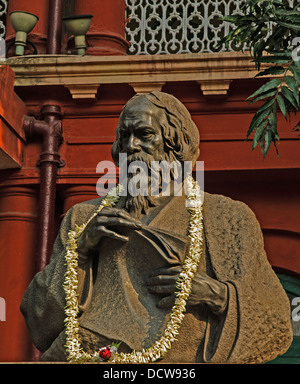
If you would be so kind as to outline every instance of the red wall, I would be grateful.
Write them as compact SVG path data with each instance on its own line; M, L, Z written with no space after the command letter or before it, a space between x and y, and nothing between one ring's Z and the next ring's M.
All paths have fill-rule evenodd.
M300 276L300 207L299 203L300 189L299 179L300 173L300 144L296 134L291 132L291 127L279 118L279 133L282 139L279 146L279 158L272 149L264 162L259 148L251 152L251 141L245 142L245 136L255 108L243 100L257 87L253 81L235 81L232 85L227 98L203 97L197 83L181 83L167 84L163 89L179 98L189 109L199 129L201 137L201 152L199 160L205 161L205 188L208 192L224 194L247 203L257 215L265 235L265 244L270 262L276 270L282 270ZM37 222L37 209L39 173L36 163L39 157L41 146L38 140L27 144L24 150L24 161L22 169L0 172L0 212L4 229L1 233L0 260L1 285L0 296L6 299L7 307L7 322L0 322L0 361L20 361L29 359L30 342L23 319L19 311L19 306L25 289L33 276L34 250L38 233ZM58 227L63 214L75 203L96 197L96 182L101 175L96 174L96 166L100 160L111 160L110 149L114 139L118 117L123 106L133 94L132 87L125 85L104 85L100 87L97 101L93 103L74 102L66 89L58 86L55 92L64 114L63 127L64 141L60 149L61 158L66 162L66 166L58 170L56 219ZM15 90L27 106L27 113L38 117L43 102L50 90L41 86L39 89L19 88Z

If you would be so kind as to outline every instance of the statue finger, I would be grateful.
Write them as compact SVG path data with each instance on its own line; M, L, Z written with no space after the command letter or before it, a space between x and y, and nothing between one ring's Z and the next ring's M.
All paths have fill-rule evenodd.
M174 306L175 300L175 296L173 293L172 295L162 298L157 305L158 308L172 308Z
M126 236L124 236L119 234L115 232L110 230L103 226L98 226L97 229L99 231L103 234L101 235L104 236L109 237L114 239L124 241L122 242L126 242L130 239Z
M148 288L149 292L160 295L169 295L174 293L175 291L175 286L173 285L157 285L153 286L148 286Z
M142 227L142 223L138 220L130 221L129 220L118 217L111 217L103 216L99 216L97 219L97 223L98 225L109 226L120 226L134 228L140 229Z
M122 218L127 219L130 221L136 221L130 214L123 209L107 207L105 207L96 215L101 216L114 217L118 217Z
M183 268L181 265L175 265L177 266L168 267L164 267L153 270L149 275L150 277L154 276L163 275L179 275Z
M156 276L153 276L148 278L147 283L148 286L163 285L171 285L175 286L178 276L179 275L160 275Z

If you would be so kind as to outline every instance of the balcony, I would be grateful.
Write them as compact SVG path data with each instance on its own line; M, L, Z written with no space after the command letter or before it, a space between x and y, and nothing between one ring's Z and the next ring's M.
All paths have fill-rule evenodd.
M225 16L231 14L237 14L241 13L241 7L245 0L126 0L127 11L126 38L130 44L128 54L135 55L177 54L210 52L221 52L226 50L224 46L217 46L221 39L227 35L230 30L230 24L221 20ZM229 51L234 51L239 50L239 47L229 44ZM297 0L288 0L290 6L297 5Z
M163 54L175 54L190 53L213 52L226 51L224 46L218 47L218 43L222 37L226 36L230 29L230 24L220 20L226 15L239 13L244 0L124 0L126 4L126 38L130 44L128 51L128 55L139 55L146 54L150 55ZM0 0L0 38L5 36L5 23L9 0ZM238 47L230 45L228 50L233 51L238 50ZM297 0L288 0L291 6L296 5Z

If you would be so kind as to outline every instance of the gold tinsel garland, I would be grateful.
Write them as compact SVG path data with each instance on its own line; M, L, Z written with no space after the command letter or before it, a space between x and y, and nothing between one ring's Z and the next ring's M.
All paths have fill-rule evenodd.
M198 266L203 250L203 218L202 207L203 203L200 193L200 188L191 176L186 179L186 184L188 192L187 197L187 205L191 216L189 224L189 231L190 245L189 252L184 262L183 269L179 276L177 283L178 293L177 291L175 302L170 314L170 319L162 336L154 345L147 349L126 354L122 353L115 353L108 362L113 363L146 363L153 362L163 357L172 344L179 332L179 329L183 320L187 301L191 290L193 278ZM70 230L66 247L67 251L65 257L67 266L67 270L65 275L64 288L66 296L65 318L66 338L66 345L67 357L70 362L95 362L99 361L99 352L95 351L92 355L83 351L79 335L79 322L78 318L79 306L77 296L78 280L77 271L78 263L77 240L88 224L104 206L112 207L118 202L121 185L112 189L102 201L98 209L86 223L80 226L76 226L74 232Z

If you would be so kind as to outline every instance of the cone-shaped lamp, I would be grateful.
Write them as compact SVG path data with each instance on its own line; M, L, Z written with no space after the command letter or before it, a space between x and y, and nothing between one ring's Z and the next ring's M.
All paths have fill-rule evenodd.
M15 43L16 47L15 52L16 55L20 56L24 55L25 48L26 46L27 34L31 32L35 26L39 19L37 16L31 13L23 11L14 11L10 13L10 18L12 26L16 32Z
M75 16L71 16L63 17L63 20L66 28L71 35L74 35L75 45L77 50L77 54L82 56L85 55L86 49L86 44L85 35L87 32L90 26L93 15L79 15Z

